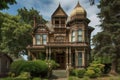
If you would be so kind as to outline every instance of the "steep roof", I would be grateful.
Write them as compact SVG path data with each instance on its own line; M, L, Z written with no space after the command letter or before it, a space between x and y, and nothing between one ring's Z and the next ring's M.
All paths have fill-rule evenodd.
M52 17L59 16L66 16L67 17L68 16L63 9L59 3L59 6L58 7L52 15Z

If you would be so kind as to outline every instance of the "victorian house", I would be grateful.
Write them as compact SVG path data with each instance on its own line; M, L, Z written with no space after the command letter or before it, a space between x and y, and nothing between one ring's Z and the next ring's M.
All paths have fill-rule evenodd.
M88 64L90 60L89 61L90 51L90 42L91 32L95 29L89 26L88 25L90 21L86 16L87 16L87 14L84 8L78 2L74 9L72 10L70 15L68 16L61 6L59 3L59 5L52 15L51 17L51 21L45 24L39 23L35 23L35 19L34 22L34 29L32 34L33 40L33 44L28 46L27 49L28 49L28 53L29 57L33 60L34 59L42 59L51 60L51 59L56 61L60 65L59 67L60 69L64 69L67 67L65 66L70 66L76 68L82 67L86 67Z

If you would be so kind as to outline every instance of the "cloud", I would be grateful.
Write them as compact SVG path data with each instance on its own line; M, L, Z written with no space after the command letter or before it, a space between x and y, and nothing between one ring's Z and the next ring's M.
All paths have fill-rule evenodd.
M18 4L11 7L10 7L9 11L18 10L13 8L17 7L15 6L20 6L16 8L21 8L26 7L28 9L32 8L32 7L38 10L39 12L40 10L40 15L41 13L43 17L47 20L51 20L51 16L58 6L59 4L60 3L62 7L68 15L69 16L71 12L74 8L76 5L78 1L78 0L17 0L17 2ZM96 29L92 32L92 36L96 34L96 33L100 31L100 28L96 27L95 26L99 24L100 24L99 19L96 14L100 11L99 10L96 5L92 6L90 6L89 0L79 0L80 3L83 8L87 11L87 16L91 21L89 25L90 26L94 27Z

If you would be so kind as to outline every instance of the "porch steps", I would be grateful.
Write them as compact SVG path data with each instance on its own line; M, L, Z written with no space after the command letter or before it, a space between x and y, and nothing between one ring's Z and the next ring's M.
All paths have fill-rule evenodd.
M52 75L53 78L66 78L67 77L67 73L66 70L53 70Z

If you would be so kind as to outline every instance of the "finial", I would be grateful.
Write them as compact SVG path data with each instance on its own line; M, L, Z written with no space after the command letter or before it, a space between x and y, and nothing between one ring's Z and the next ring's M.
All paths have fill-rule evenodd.
M79 2L79 0L78 1L78 2L75 8L77 7L81 7L81 6Z
M60 1L59 3L59 7L61 7Z

